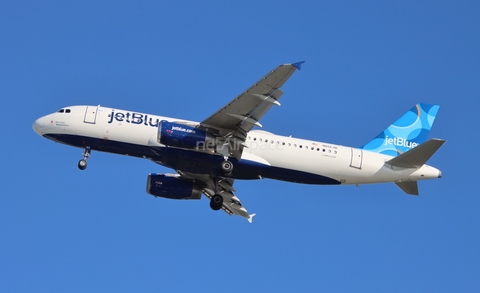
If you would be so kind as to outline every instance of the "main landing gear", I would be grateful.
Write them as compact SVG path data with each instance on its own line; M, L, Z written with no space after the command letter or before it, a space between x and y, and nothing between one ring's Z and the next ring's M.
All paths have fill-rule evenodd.
M229 174L231 173L233 169L233 165L232 162L228 161L229 160L224 160L221 165L221 168L224 174Z
M222 208L223 204L223 197L219 194L215 194L211 197L210 206L213 210L220 210Z
M88 145L87 147L85 147L83 155L83 159L81 159L78 163L78 168L81 170L85 170L87 166L87 160L90 155L91 149Z
M219 179L217 177L214 181L214 189L215 193L212 197L211 195L210 207L214 210L219 210L222 208L223 204L224 201L222 196L218 192L218 183ZM225 158L225 159L221 164L221 168L222 172L226 175L231 174L231 173L233 169L233 163L229 161Z
M219 178L213 178L213 183L214 195L211 196L210 201L210 207L214 210L216 211L221 209L223 205L224 200L222 195L220 194L219 193L218 188L219 182Z

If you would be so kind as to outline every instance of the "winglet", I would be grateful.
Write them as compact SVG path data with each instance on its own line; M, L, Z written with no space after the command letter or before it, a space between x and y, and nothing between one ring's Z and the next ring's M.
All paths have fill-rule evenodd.
M298 69L299 70L301 70L301 66L304 62L305 64L305 61L301 61L299 62L290 64L292 65Z
M250 214L248 219L247 219L249 223L252 223L253 217L257 214L253 213L255 214Z

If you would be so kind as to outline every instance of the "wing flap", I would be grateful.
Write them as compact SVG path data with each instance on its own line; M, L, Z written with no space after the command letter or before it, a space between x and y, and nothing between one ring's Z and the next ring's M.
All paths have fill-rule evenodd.
M248 214L247 210L243 206L238 197L231 192L224 190L217 193L223 197L224 202L223 203L222 210L226 212L227 214L232 215L236 215L241 216L247 219L252 224L252 218L257 214ZM216 193L213 190L205 187L204 191L204 195L209 199Z
M234 194L235 190L233 187L234 180L229 178L213 178L209 175L186 172L180 171L178 169L178 173L184 178L190 180L194 180L197 182L203 182L203 193L209 200L215 194L215 190L222 196L224 201L221 209L230 215L236 215L241 216L245 218L251 223L252 219L255 214L248 214L247 210L242 204L239 198Z

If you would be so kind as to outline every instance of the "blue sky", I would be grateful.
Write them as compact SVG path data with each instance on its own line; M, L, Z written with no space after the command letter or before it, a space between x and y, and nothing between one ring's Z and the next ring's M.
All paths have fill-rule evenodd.
M327 1L212 1L208 3L189 1L17 1L0 4L0 96L3 102L1 130L0 263L0 292L170 292L201 291L217 292L472 292L480 290L480 219L477 181L479 160L471 146L478 145L478 98L480 90L480 5L474 1ZM303 185L268 180L235 182L237 193L249 211L257 213L253 223L210 210L206 197L199 201L177 201L154 198L144 192L147 173L171 171L145 160L94 152L86 172L76 169L82 150L57 144L36 135L30 127L35 119L69 105L93 104L200 121L209 116L278 64L307 60L283 88L282 106L274 108L261 120L264 129L275 133L353 146L365 144L418 102L441 105L431 136L448 140L428 163L442 170L444 178L420 183L420 197L407 196L393 184L336 187Z

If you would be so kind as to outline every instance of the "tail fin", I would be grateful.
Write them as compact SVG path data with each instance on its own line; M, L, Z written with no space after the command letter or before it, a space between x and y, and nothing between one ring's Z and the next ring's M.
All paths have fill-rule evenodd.
M417 146L426 141L429 132L432 126L439 108L439 105L417 104L405 114L377 136L371 141L361 148L369 151L376 152L392 156L397 156Z

